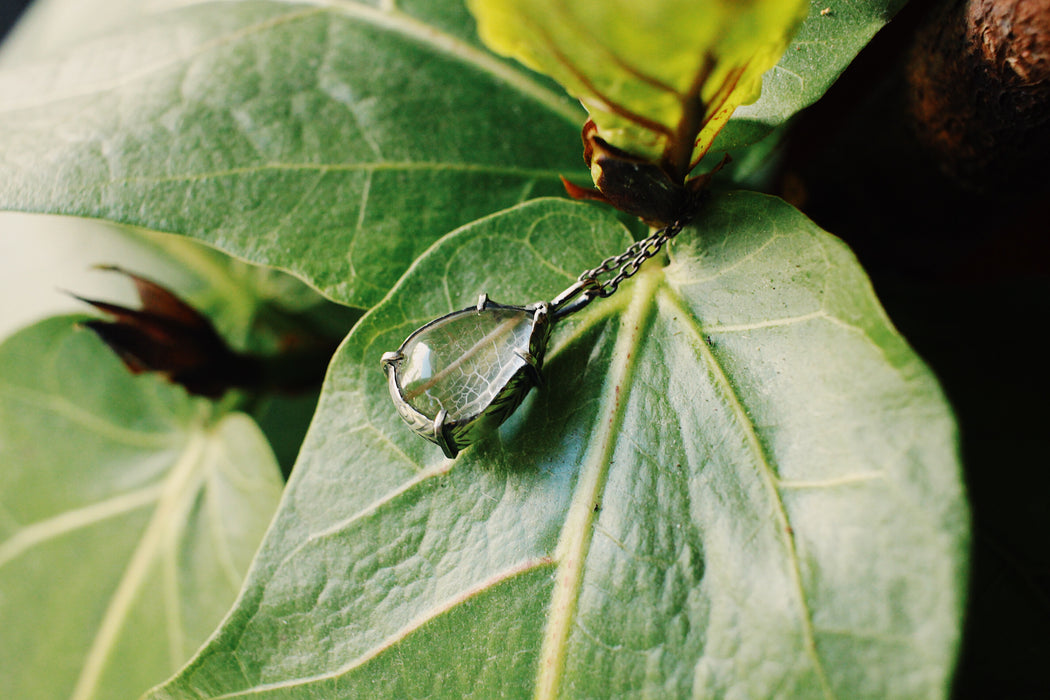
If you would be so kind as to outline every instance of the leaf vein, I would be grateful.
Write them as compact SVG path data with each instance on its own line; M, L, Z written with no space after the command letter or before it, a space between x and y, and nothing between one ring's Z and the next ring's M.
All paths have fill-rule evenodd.
M566 659L568 637L575 619L586 559L595 528L594 504L599 502L607 477L612 455L619 443L627 398L638 355L638 347L645 339L644 327L654 311L651 296L663 273L651 265L643 268L636 280L630 302L621 320L604 402L608 414L593 438L580 470L579 479L555 553L558 566L548 622L542 642L535 697L541 699L558 697Z
M752 323L703 326L705 334L732 333L745 332L773 327L793 325L806 322L815 319L828 317L823 308L815 311L796 316L771 319Z
M690 322L682 324L693 333L695 346L699 348L709 367L713 379L720 387L730 410L741 428L759 474L772 502L779 525L778 529L790 563L789 569L800 609L801 628L806 654L810 659L821 685L824 696L829 700L834 697L828 676L816 648L812 614L802 579L800 561L785 504L778 488L778 479L759 438L757 429L731 382L704 339L704 329L700 320L669 285L665 285L661 291L659 302L672 307L674 312Z
M780 489L822 489L853 485L886 478L886 474L881 471L873 471L849 474L825 479L791 479L783 480L777 479L776 483Z
M253 687L232 693L216 696L216 700L235 698L270 692L274 690L296 688L316 683L337 679L352 672L391 648L433 620L491 589L492 587L538 569L551 566L554 562L549 558L545 557L525 560L518 564L498 572L422 613L378 644L372 649L335 670L307 677L296 678Z
M375 8L354 0L312 0L318 4L331 7L348 16L367 21L377 27L397 32L428 47L441 52L494 77L540 103L572 124L578 126L584 118L583 114L572 106L572 102L538 82L518 68L486 51L454 36L439 30L399 10L392 3L389 7Z
M190 51L173 55L157 62L141 66L135 70L104 82L84 82L79 85L79 89L52 95L48 95L36 100L27 100L18 104L12 103L0 104L0 114L41 107L73 98L90 96L105 91L113 91L156 73L203 55L208 52L260 32L302 19L323 14L327 11L323 8L311 8L306 10L299 10L270 18L215 37L200 44Z
M46 394L24 387L16 387L0 384L0 396L13 401L34 406L43 410L54 413L83 428L114 442L131 446L154 449L176 447L182 440L179 432L147 432L134 430L102 420L94 414L81 408L72 402L60 396Z
M163 603L168 637L168 660L172 668L178 668L185 659L185 630L179 604L179 588L177 570L177 550L176 539L180 528L174 528L169 531L161 555Z
M285 14L252 24L203 42L192 50L140 68L107 82L81 84L77 90L17 104L0 105L0 113L43 106L72 98L91 95L106 90L114 90L217 48L258 33L296 21L324 14L332 13L359 20L380 29L395 32L490 75L547 108L573 125L579 125L585 117L571 101L541 84L520 69L477 47L428 25L396 9L392 4L377 8L348 0L311 0L314 7Z
M207 436L202 432L197 432L191 438L184 451L165 479L156 508L119 582L110 599L91 644L71 696L72 700L83 700L94 696L106 664L119 639L122 624L129 614L154 560L164 543L164 531L171 519L174 511L178 508L201 464Z
M349 516L315 532L312 532L291 550L282 560L282 565L308 546L325 538L344 531L352 524L376 512L381 508L426 481L446 474L453 466L454 460L446 460L428 469L418 472L415 477L404 483L399 487L385 493Z
M209 521L207 525L220 568L232 590L236 591L240 588L243 577L236 565L229 539L233 529L222 527L223 517L222 513L223 509L217 494L221 493L219 469L220 460L216 457L208 462L210 467L206 476L208 487L205 497L205 506ZM230 464L236 468L230 455L226 454L228 442L217 442L210 448L216 451L221 451Z
M774 232L763 243L731 263L715 270L710 275L687 278L674 277L674 286L679 287L689 286L713 281L719 277L736 269L758 256L779 239L786 236L778 232ZM673 246L668 250L673 259L675 247Z
M294 163L273 161L267 163L229 168L220 170L152 177L133 177L109 180L105 184L113 186L198 182L227 177L249 175L271 171L317 171L323 175L329 172L445 172L505 175L526 178L544 178L554 180L560 176L560 172L552 169L526 168L504 165L424 161L375 161L344 163Z
M352 428L349 433L363 432L368 431L373 432L380 441L390 448L393 453L403 461L407 463L412 470L418 472L422 471L419 464L399 447L396 443L393 442L387 434L372 423L366 417L366 423L362 425Z
M33 547L68 533L123 514L145 507L159 498L163 488L163 484L156 484L135 491L127 492L99 502L74 510L67 511L57 516L28 525L18 530L0 545L0 568Z

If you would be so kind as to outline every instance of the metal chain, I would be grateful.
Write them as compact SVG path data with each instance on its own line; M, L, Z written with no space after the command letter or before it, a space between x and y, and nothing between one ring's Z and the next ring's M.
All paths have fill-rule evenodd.
M658 253L667 242L682 230L685 222L677 221L672 224L656 231L647 238L634 243L621 254L607 258L597 267L583 272L577 279L582 283L591 280L597 285L592 293L594 297L606 298L615 293L621 283L635 274L643 263ZM618 274L610 280L603 282L598 278L609 273L618 270Z

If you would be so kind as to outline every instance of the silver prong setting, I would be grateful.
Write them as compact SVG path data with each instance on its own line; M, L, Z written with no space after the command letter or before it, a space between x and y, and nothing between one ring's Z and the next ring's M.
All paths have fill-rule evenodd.
M433 430L434 442L439 445L447 458L454 459L460 450L451 442L450 437L446 431L446 421L448 414L447 410L441 409L435 418L433 425Z
M539 364L537 358L532 353L519 351L515 350L514 354L522 359L526 364L526 370L534 385L539 387L543 386L543 379L539 368Z
M486 294L480 294L476 305L435 319L417 329L408 337L397 351L382 354L382 364L388 376L389 391L398 413L416 434L438 445L447 459L454 459L481 435L497 428L519 405L530 388L543 385L541 370L552 319L550 306L546 301L523 306L507 306L491 301ZM466 374L461 382L476 382L475 390L485 397L485 403L474 405L462 403L442 372L457 370L459 359L448 353L460 339L458 335L446 337L450 328L462 328L456 333L491 333L492 352L504 352L499 368L509 368L506 375L494 376L489 386ZM429 366L432 351L439 354L434 367L451 369L435 371ZM406 395L401 381L413 382L412 394ZM430 384L420 384L423 373ZM443 391L452 391L451 395L442 398ZM511 353L517 357L510 362Z
M390 352L385 352L381 358L381 364L384 369L387 369L404 358L400 351L392 351Z

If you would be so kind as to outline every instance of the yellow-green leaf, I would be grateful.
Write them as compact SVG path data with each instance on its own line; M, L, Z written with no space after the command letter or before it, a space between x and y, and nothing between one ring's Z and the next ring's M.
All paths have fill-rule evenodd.
M755 101L759 95L762 74L777 62L809 7L803 0L662 0L648 4L630 0L590 0L570 3L562 0L468 0L482 39L493 50L516 58L528 66L553 77L584 104L604 140L631 153L663 161L674 175L684 176L699 159L737 106Z

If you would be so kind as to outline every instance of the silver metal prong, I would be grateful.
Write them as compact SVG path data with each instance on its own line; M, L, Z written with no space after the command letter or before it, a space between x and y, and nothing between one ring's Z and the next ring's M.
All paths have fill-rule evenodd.
M539 369L537 360L535 356L528 352L522 351L516 349L512 351L526 363L527 371L534 386L541 387L545 386L542 374Z
M477 312L482 312L486 307L486 306L489 301L487 293L483 293L479 296L476 308Z
M385 352L381 358L381 366L385 369L391 366L395 363L403 359L403 355L398 351L391 352Z
M573 284L562 292L549 303L550 313L554 322L581 309L598 296L601 286L595 278L586 278Z
M454 459L457 455L459 450L455 445L451 443L445 429L445 423L448 413L446 409L441 409L438 413L434 420L433 427L434 442L440 446L444 454L447 458Z
M517 349L514 349L513 353L527 363L531 368L536 369L537 365L537 361L535 357L531 353Z

